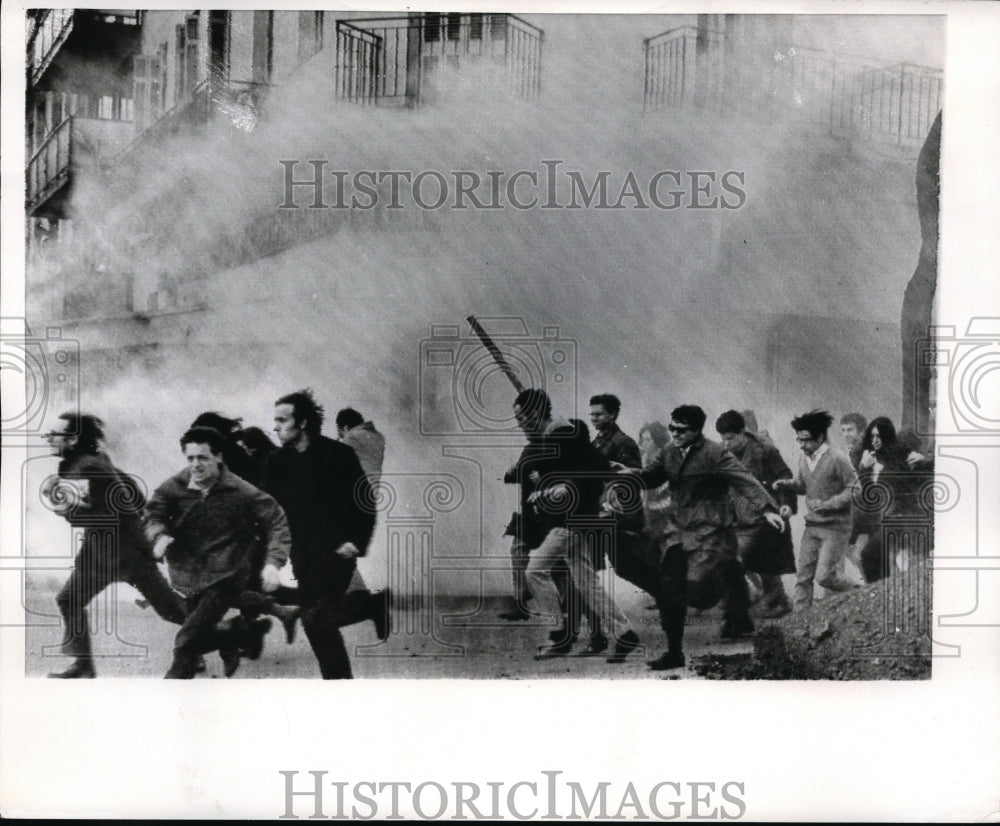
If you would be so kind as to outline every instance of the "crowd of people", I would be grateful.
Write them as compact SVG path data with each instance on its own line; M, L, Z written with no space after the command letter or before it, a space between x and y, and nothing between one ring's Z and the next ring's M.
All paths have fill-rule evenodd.
M889 418L845 414L839 423L848 454L830 446L831 414L817 409L790 420L800 452L794 473L751 411L726 410L714 420L718 441L705 437L706 411L694 404L674 407L668 424L649 422L633 441L617 424L622 402L610 393L590 398L590 422L556 417L546 391L529 387L514 399L513 415L527 442L503 481L519 487L519 507L508 525L513 592L504 620L548 619L552 629L537 650L536 659L606 654L607 663L622 664L641 642L601 571L605 567L652 596L667 640L666 650L647 664L655 671L683 668L687 611L722 607L721 639L736 640L756 633L752 607L760 619L775 619L812 605L815 587L838 593L857 586L844 572L847 559L869 583L906 568L909 554L928 549L899 535L915 517L929 509L926 489L934 467L913 433L898 434ZM190 679L206 669L205 654L218 651L227 678L247 659L258 659L275 618L291 644L300 622L325 680L350 678L353 672L340 628L370 619L382 641L391 631L391 593L370 591L357 569L357 559L366 553L376 523L375 492L382 470L386 441L371 422L350 407L336 414L337 440L323 436L324 410L308 389L281 396L274 404L275 444L262 430L212 411L199 414L179 439L186 466L157 487L149 497L102 452L103 421L89 414L65 412L48 436L60 466L41 491L51 508L83 531L72 575L56 597L66 628L63 651L74 659L56 678L96 677L86 605L113 581L129 582L162 618L178 626L168 678ZM805 527L795 552L789 525L803 496ZM297 587L282 583L281 568L290 560ZM796 580L791 600L781 578L793 574ZM115 524L115 540L108 541L107 520ZM578 649L585 620L588 638Z
M706 412L688 403L672 410L669 425L654 421L641 427L636 443L616 425L622 402L612 394L598 394L589 399L593 440L583 420L554 418L550 398L540 389L525 389L516 397L512 412L528 440L516 464L507 471L503 481L520 487L520 508L508 526L513 577L512 607L499 616L513 622L542 614L556 626L535 657L545 659L573 654L586 617L590 639L576 654L591 657L613 647L606 662L619 664L638 648L639 638L596 573L608 560L617 575L654 597L668 649L647 664L657 672L685 666L683 642L687 611L722 605L721 637L730 641L756 633L751 610L753 585L760 618L773 619L811 607L816 585L830 592L846 591L859 584L845 575L845 559L852 561L869 584L907 567L909 553L926 552L929 545L904 536L915 522L925 525L933 466L913 433L898 437L890 419L881 416L868 423L860 413L844 414L839 425L850 455L832 448L828 437L834 418L818 409L794 417L790 424L801 452L794 474L766 432L759 432L752 411L725 410L715 421L718 442L705 437ZM804 496L805 525L796 557L789 520ZM780 577L795 574L794 599L790 600Z
M204 655L218 651L227 677L235 672L243 658L258 659L272 622L265 614L279 618L290 644L300 621L324 679L351 678L351 666L340 627L371 619L381 640L391 632L391 593L371 593L357 571L357 558L365 554L376 523L373 488L381 471L385 438L355 410L346 407L337 414L338 441L323 436L324 410L308 389L282 396L275 402L274 429L280 448L258 428L241 428L241 421L209 411L198 416L179 440L186 467L159 485L147 500L132 477L115 467L101 448L104 423L94 415L66 412L47 436L60 465L41 492L51 509L82 530L82 541L71 576L56 598L67 629L62 650L74 659L66 670L49 676L61 678L89 678L97 675L88 630L87 604L111 582L124 581L134 586L163 619L179 625L167 678L189 679L205 669ZM281 584L280 569L290 560L297 588ZM165 560L167 577L157 564Z

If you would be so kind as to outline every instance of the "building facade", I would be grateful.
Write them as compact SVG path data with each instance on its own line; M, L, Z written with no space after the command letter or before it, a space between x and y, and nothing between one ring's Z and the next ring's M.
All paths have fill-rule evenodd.
M265 361L282 340L280 324L304 304L350 326L371 311L344 309L357 285L402 302L400 338L389 347L394 357L449 312L462 319L472 305L488 315L545 314L586 337L595 323L561 284L584 272L583 285L614 275L604 287L624 351L639 350L632 362L685 388L658 360L680 334L698 336L698 314L670 319L680 306L698 308L715 325L712 307L723 306L739 332L706 352L725 383L752 366L756 379L743 401L778 416L802 406L836 404L849 386L860 409L897 414L899 305L920 242L912 183L916 152L940 105L941 72L887 55L848 56L822 48L806 21L789 16L684 15L605 20L580 16L233 10L39 10L28 20L27 183L29 324L58 325L80 341L84 373L95 388L114 382L136 365L153 374L191 347L225 361L250 352ZM296 181L310 174L309 158L330 159L330 168L445 169L451 146L456 160L487 165L508 151L511 164L562 157L568 169L575 153L593 174L609 157L650 177L665 166L683 176L707 162L698 152L715 141L728 153L741 129L746 144L711 171L744 173L745 204L734 210L628 211L626 223L612 228L613 211L587 210L581 220L507 209L507 225L452 210L284 209L282 161L293 159ZM251 331L230 319L252 305L269 309ZM647 313L652 335L632 340L634 312ZM615 374L601 365L591 371L594 384ZM494 280L467 273L499 266ZM427 318L409 315L426 299ZM379 265L367 251L382 249Z

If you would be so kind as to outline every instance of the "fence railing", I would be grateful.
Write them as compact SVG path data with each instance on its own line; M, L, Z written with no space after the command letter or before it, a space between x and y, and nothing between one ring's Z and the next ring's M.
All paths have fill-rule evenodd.
M885 138L904 144L921 144L942 104L942 72L932 68L906 63L887 65L859 58L835 56L818 50L790 47L779 53L783 59L774 63L768 80L774 102L808 123L827 128L834 135L857 134Z
M43 16L37 26L31 46L29 54L31 74L31 83L36 83L48 67L59 48L69 35L74 23L74 9L59 8L42 12Z
M336 58L336 93L338 97L362 104L381 103L413 104L442 95L441 73L449 70L461 72L477 65L486 67L490 73L499 74L514 94L533 100L540 91L542 30L511 14L451 14L422 13L409 16L344 20L337 23Z
M26 172L26 210L29 215L42 203L65 184L69 180L73 161L72 142L73 128L73 116L68 116L56 127L39 147L28 161Z
M217 117L230 119L236 127L251 131L262 110L263 102L271 88L271 84L248 81L237 81L215 77L208 77L195 84L186 95L171 108L151 122L125 149L122 155L129 156L150 142L204 124Z
M36 11L34 28L28 31L27 56L30 83L34 85L38 82L55 59L57 54L70 37L89 41L94 35L94 25L113 27L125 25L136 28L140 19L136 10L115 9L111 10L56 8ZM96 43L79 44L85 48L95 49ZM79 31L79 37L73 34L75 29Z
M644 109L651 110L685 105L692 97L696 71L694 65L695 58L694 27L690 26L668 31L644 41Z
M888 65L861 58L845 57L810 48L786 47L751 64L737 60L727 50L724 35L687 26L673 29L644 41L644 109L650 111L678 107L694 107L741 114L758 119L789 119L828 130L830 134L875 137L909 145L921 145L942 103L943 73L937 69L905 63Z

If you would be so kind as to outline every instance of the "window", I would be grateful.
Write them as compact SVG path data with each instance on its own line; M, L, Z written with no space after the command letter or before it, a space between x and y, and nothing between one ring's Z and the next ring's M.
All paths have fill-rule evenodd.
M187 16L185 22L185 48L184 55L185 65L184 92L190 91L198 82L199 25L199 11Z
M273 35L274 11L255 11L253 18L252 73L252 80L256 83L270 83L273 69Z
M481 40L483 33L483 14L471 14L469 17L469 36L471 40Z
M229 12L216 10L209 13L209 73L211 77L229 80Z
M505 40L507 27L506 15L501 14L490 16L490 31L492 40Z
M424 42L438 42L441 38L441 28L443 15L435 13L428 13L424 15L423 24L423 38Z
M298 19L298 59L301 64L323 48L323 35L324 15L323 11L300 11Z

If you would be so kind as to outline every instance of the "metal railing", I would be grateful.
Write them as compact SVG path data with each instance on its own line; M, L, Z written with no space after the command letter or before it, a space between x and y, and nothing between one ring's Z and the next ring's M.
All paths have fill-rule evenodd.
M696 27L687 26L666 31L655 37L644 40L644 110L681 106L688 102L693 94L696 71L694 65Z
M907 63L888 65L861 58L837 56L817 49L786 47L753 63L734 63L722 35L687 25L644 40L644 110L649 111L679 107L694 107L742 114L760 119L790 118L804 124L827 129L831 135L853 135L892 140L900 144L921 145L942 103L942 71Z
M68 116L51 132L31 157L27 165L26 176L26 210L29 215L43 202L68 182L71 172L73 160L72 146L73 124L73 116Z
M59 8L42 12L43 17L37 24L33 39L30 45L30 52L31 84L36 83L51 63L57 51L65 41L73 27L74 19L74 9Z
M827 128L832 135L859 135L891 139L898 143L918 145L922 143L942 103L942 72L932 68L906 63L887 65L859 58L835 56L818 50L791 47L780 52L783 59L772 68L768 80L775 103L786 102L784 108L809 124Z
M31 85L36 84L54 60L56 55L69 38L77 23L82 32L91 23L114 25L126 24L132 26L139 25L139 16L137 12L125 10L110 10L57 8L37 11L34 26L29 33L27 45L27 56Z
M187 129L205 124L217 117L229 118L236 127L251 131L262 111L263 102L273 84L248 81L237 81L216 77L207 77L195 84L186 95L171 108L151 122L123 151L122 156L128 156L151 140L179 133Z
M442 71L466 69L476 64L487 66L490 72L499 72L514 93L527 99L534 99L540 91L542 30L511 14L450 14L422 13L403 17L370 18L338 21L336 36L336 93L338 97L359 103L415 103L431 99L442 93L438 79Z
M894 66L869 70L857 78L850 100L849 112L842 114L840 122L834 127L848 131L860 131L892 137L900 142L922 144L942 103L942 73L926 67L903 63Z

